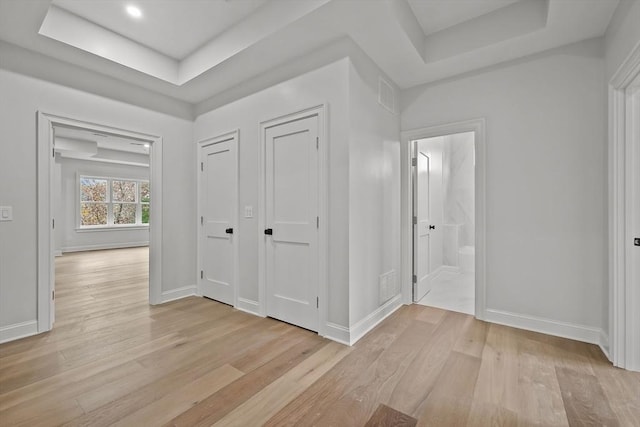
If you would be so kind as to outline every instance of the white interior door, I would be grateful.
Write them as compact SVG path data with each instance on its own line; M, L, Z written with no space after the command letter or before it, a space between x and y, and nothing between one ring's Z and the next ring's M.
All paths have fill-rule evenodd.
M235 228L237 199L237 133L211 140L200 143L199 154L200 182L199 195L200 214L199 245L200 266L199 289L203 296L231 305L235 304L235 250L237 227Z
M415 164L414 177L414 275L413 296L414 302L420 301L431 289L431 281L435 274L442 265L442 224L443 220L442 169L442 137L423 139L414 142Z
M319 191L318 144L318 116L311 116L265 129L265 210L265 261L266 315L315 331L318 331L318 308L317 304L319 263L318 240Z

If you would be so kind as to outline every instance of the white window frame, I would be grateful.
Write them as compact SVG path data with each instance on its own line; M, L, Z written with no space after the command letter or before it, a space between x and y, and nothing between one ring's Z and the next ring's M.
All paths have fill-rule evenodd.
M127 178L104 176L77 173L77 180L76 227L76 231L93 231L108 230L145 228L149 228L149 223L142 223L142 206L151 204L149 202L142 202L140 197L141 185L144 183L149 184L149 180L134 178ZM91 203L105 203L107 206L107 225L82 225L81 210L82 204L87 202L82 200L81 180L86 179L107 180L107 192L106 201L102 202L88 202ZM112 196L113 187L112 185L113 181L127 181L136 183L136 198L135 202L114 202ZM113 207L114 203L136 204L136 220L135 224L114 224Z

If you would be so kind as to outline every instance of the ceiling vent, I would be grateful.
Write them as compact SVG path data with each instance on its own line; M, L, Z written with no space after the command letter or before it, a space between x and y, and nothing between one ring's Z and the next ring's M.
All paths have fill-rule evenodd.
M392 113L396 114L396 96L395 91L391 84L382 77L379 77L379 87L378 100L379 104Z

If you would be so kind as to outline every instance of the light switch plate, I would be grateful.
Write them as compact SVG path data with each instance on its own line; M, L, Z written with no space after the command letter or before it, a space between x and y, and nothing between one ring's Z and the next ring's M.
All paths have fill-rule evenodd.
M0 221L12 221L13 219L12 207L10 206L0 206Z

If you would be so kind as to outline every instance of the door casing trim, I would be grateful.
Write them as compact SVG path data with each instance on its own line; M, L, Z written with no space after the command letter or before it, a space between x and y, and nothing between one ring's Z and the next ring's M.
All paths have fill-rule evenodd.
M632 354L633 343L640 334L640 325L633 325L632 314L640 310L640 303L629 295L633 295L633 284L627 279L630 269L630 256L627 252L627 229L630 225L631 208L630 206L631 190L626 183L631 179L630 168L639 168L640 165L631 165L624 154L631 149L632 143L627 136L627 120L626 89L640 73L640 43L639 41L609 82L609 139L608 150L609 174L608 179L609 235L609 334L608 357L615 366L627 369L640 369L640 354Z
M50 297L54 288L55 275L53 222L54 218L53 204L54 190L53 186L54 154L54 126L63 126L87 129L99 133L106 133L140 140L150 143L150 176L152 208L152 219L150 223L149 250L149 302L153 305L162 303L162 160L162 137L62 116L38 110L37 115L37 272L37 311L38 333L49 331L53 326L53 301Z

